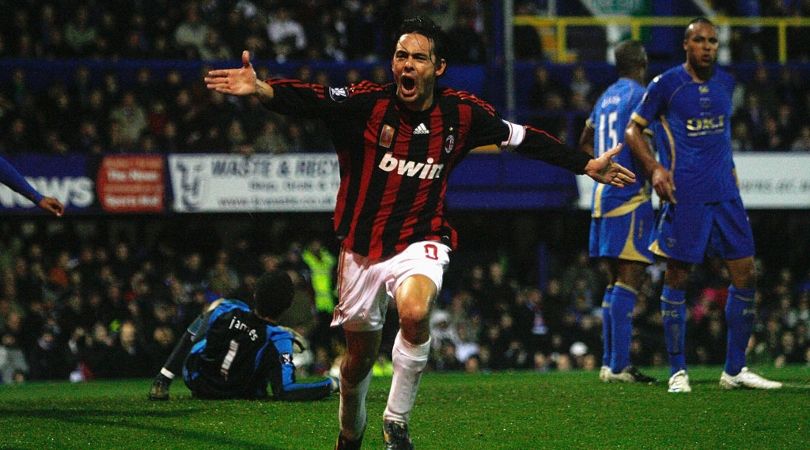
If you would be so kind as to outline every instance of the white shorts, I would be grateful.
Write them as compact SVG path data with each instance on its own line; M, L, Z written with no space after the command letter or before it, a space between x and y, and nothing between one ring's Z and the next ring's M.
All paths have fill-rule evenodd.
M423 241L411 244L404 251L389 258L371 261L366 258L347 249L341 249L338 271L338 290L339 302L333 313L332 327L342 326L349 331L376 331L383 329L388 303L402 282L412 275L423 275L432 280L437 288L437 292L441 289L443 274L449 262L450 247L435 241Z

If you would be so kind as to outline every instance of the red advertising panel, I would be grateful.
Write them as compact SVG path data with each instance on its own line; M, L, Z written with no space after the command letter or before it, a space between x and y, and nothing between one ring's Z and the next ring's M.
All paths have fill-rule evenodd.
M103 210L111 213L126 212L164 212L164 156L142 156L118 155L104 157L99 169L97 183L98 196Z

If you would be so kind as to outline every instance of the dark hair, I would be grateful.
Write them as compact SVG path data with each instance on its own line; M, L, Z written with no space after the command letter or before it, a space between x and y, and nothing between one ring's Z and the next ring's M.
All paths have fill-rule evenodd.
M404 34L415 33L420 34L428 38L432 43L432 51L436 58L437 65L442 59L446 59L446 37L444 31L434 22L429 18L421 16L415 16L404 20L401 25L399 36Z
M705 17L698 17L693 19L688 23L686 28L684 32L684 38L685 40L689 38L690 32L689 30L691 25L696 24L706 24L715 27L715 25L712 21Z
M636 71L647 67L647 59L645 49L640 41L636 40L625 40L617 45L614 52L617 70L620 75L629 75Z
M286 272L278 270L265 273L257 280L254 296L254 309L259 316L264 317L276 318L291 306L293 298L294 292L292 280Z

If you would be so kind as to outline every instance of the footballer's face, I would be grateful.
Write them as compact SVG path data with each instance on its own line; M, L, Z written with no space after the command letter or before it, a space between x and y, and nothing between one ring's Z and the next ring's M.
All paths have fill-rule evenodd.
M716 28L712 25L707 23L698 22L690 25L687 31L687 37L684 41L683 45L687 58L687 63L695 69L709 69L715 64L717 57L717 52L719 44Z
M408 33L402 35L397 42L395 52L392 59L392 71L397 87L397 98L409 109L415 111L422 111L428 109L432 104L436 79L443 74L446 68L445 59L438 60L433 52L432 42L425 36L417 33Z

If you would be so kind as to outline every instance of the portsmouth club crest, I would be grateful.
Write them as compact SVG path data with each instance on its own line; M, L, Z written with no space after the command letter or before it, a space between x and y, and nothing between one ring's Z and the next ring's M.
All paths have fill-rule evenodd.
M455 143L455 139L453 133L452 135L453 130L452 126L449 130L450 134L445 138L444 145L444 149L445 153L449 154L453 151Z

